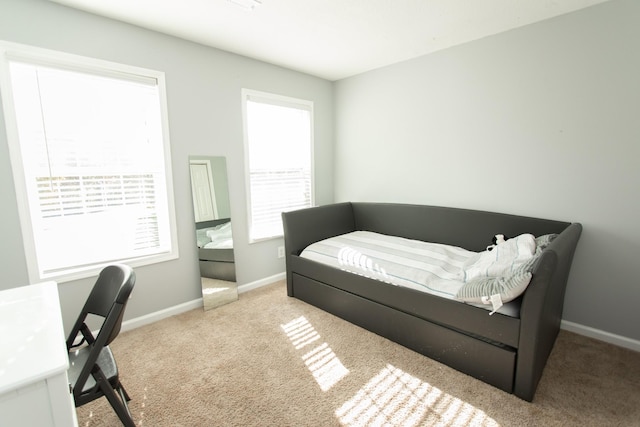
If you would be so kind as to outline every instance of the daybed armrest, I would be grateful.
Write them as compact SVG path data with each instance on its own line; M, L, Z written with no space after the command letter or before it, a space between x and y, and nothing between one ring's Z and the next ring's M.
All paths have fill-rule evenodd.
M293 296L290 257L301 253L304 248L315 242L331 237L355 231L355 222L351 202L334 204L282 213L284 234L287 287L288 296Z
M528 401L532 400L546 362L554 344L560 328L566 287L569 272L582 227L580 223L573 223L562 232L544 251L533 272L533 278L523 297L520 314L521 322L518 356L514 389L514 394Z

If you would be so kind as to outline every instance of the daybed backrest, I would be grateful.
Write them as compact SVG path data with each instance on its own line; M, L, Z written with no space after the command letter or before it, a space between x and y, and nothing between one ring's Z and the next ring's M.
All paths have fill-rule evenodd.
M293 253L297 255L307 246L317 241L350 232L355 231L353 213L351 203L347 202L310 208L296 211L282 213L285 244L287 254Z
M356 229L420 240L458 246L474 251L482 251L489 245L496 234L512 237L525 233L530 233L536 236L545 234L562 232L571 223L497 213L453 208L420 205L381 203L353 202L352 205Z

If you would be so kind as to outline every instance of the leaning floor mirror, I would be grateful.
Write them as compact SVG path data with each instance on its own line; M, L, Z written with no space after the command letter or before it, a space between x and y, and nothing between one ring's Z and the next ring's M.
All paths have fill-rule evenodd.
M189 160L197 245L203 297L203 305L205 310L213 308L229 303L238 299L234 253L227 176L226 161L224 157L199 156L190 156Z

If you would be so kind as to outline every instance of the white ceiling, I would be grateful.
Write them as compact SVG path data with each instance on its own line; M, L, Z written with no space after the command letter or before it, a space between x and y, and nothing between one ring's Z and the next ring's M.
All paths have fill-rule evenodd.
M261 0L262 4L249 12L225 0L51 0L51 1L253 58L334 81L439 50L594 5L610 0Z

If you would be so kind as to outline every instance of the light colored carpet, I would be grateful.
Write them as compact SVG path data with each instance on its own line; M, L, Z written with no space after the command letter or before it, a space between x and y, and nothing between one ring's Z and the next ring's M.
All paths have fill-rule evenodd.
M138 426L531 426L640 426L640 354L561 330L533 403L528 403L293 298L287 297L284 281L239 295L238 301L208 311L194 310L122 334L111 344L119 365L122 382L133 399L129 405ZM120 422L104 397L78 409L79 426L118 426Z

